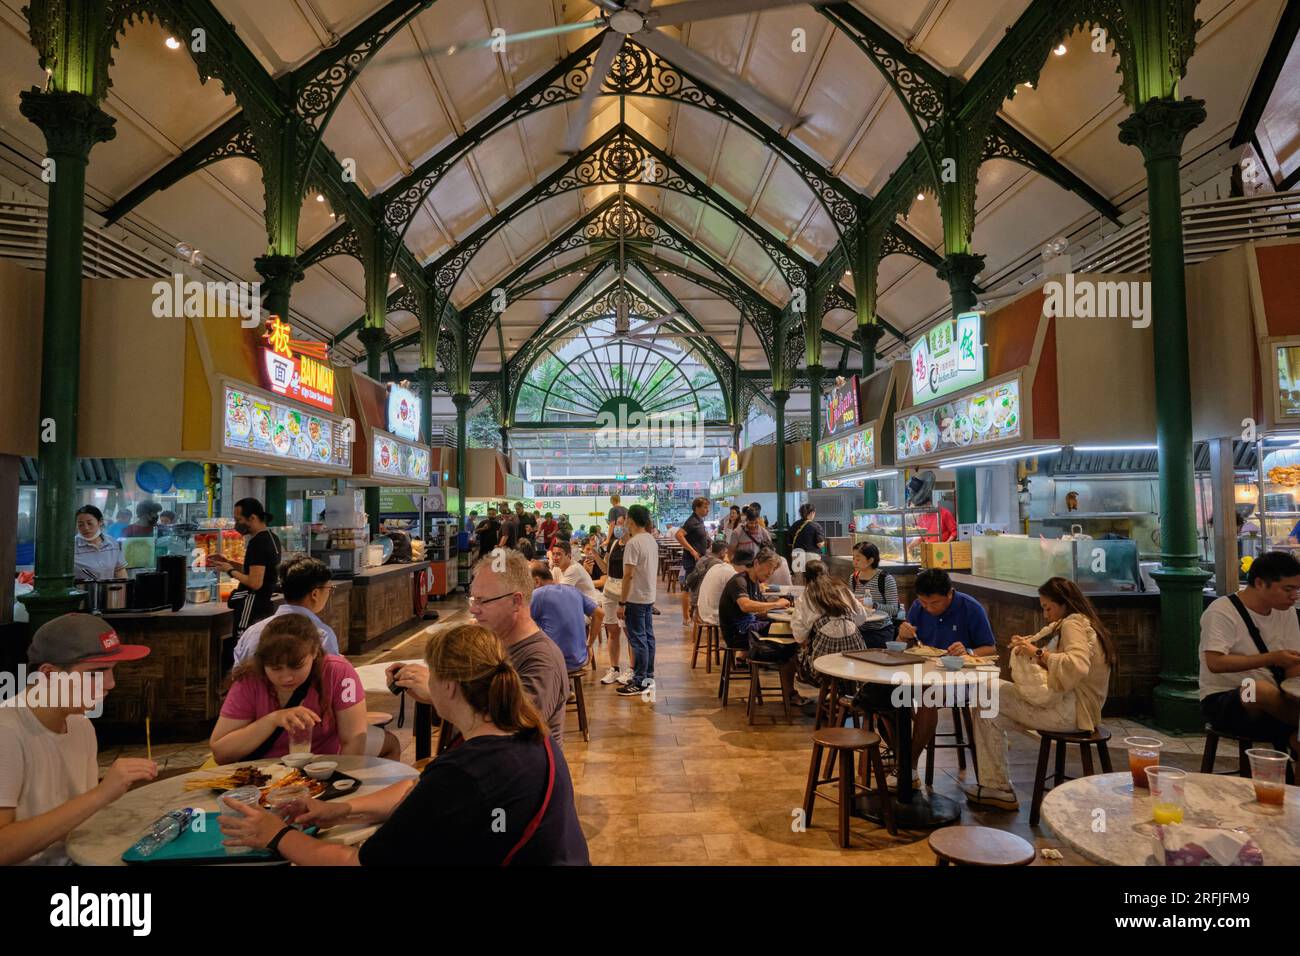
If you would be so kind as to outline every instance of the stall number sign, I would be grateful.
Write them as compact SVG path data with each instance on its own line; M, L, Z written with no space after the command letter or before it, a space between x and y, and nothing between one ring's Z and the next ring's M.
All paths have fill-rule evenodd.
M275 393L314 407L330 411L334 410L334 369L328 362L325 343L291 339L291 325L272 315L267 321L262 338L267 345L261 348L263 384Z
M930 400L979 383L984 379L984 358L981 337L981 313L972 312L959 315L955 321L945 321L921 337L911 348L911 367L913 404L922 404Z

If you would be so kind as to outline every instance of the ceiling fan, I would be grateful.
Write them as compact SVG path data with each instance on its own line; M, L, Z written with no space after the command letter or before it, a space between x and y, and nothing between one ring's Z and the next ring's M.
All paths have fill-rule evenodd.
M623 45L628 37L731 98L788 129L798 128L804 119L747 84L705 56L657 28L799 5L817 6L833 0L689 0L660 6L649 0L591 0L603 12L599 18L507 35L501 35L445 46L413 57L453 55L460 52L590 29L606 30L597 52L589 78L570 121L563 152L571 155L579 152L594 103ZM386 62L395 63L412 57L400 57Z

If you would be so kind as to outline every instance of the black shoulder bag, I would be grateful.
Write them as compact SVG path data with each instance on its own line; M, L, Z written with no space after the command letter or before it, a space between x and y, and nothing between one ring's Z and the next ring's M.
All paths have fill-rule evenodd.
M275 733L271 735L249 754L243 760L255 760L264 758L276 744L285 732L284 727L278 727ZM282 710L301 706L310 690L310 681L305 681L296 688Z
M1232 594L1230 600L1240 616L1258 652L1263 655L1271 653L1264 641L1258 628L1238 595ZM1269 666L1268 669L1275 682L1280 686L1285 678L1285 669L1275 666ZM1300 620L1300 608L1297 608L1297 616Z

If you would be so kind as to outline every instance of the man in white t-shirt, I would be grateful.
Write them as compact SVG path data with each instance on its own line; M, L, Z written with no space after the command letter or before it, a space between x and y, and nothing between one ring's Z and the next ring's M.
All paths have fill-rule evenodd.
M20 694L0 705L0 865L18 864L61 865L70 863L64 843L69 833L99 810L119 799L138 781L156 779L158 769L153 761L137 758L118 758L100 782L98 773L96 733L85 713L97 710L104 695L114 687L113 669L116 664L140 659L149 654L149 647L122 644L113 629L100 618L75 612L51 620L37 630L28 651L29 666L37 677Z
M1300 720L1300 700L1281 691L1280 681L1300 675L1300 619L1294 606L1300 591L1300 562L1288 552L1276 551L1260 555L1250 566L1246 587L1237 594L1218 598L1207 607L1201 619L1199 691L1203 718L1217 730L1252 741L1266 741L1283 748L1289 740L1297 746L1297 725Z
M654 687L655 636L653 630L653 616L658 570L658 542L650 531L651 521L648 509L642 505L634 505L628 510L627 523L631 536L624 550L623 592L617 616L626 623L629 644L633 652L633 676L616 692L621 696L634 696Z
M728 583L742 569L728 561L724 560L709 569L700 585L697 603L697 609L700 619L707 624L719 624L719 606L722 593Z
M596 589L590 575L582 565L574 561L572 555L572 547L570 541L561 539L553 542L550 552L551 572L555 582L575 587L592 600L600 604L602 600L601 592Z

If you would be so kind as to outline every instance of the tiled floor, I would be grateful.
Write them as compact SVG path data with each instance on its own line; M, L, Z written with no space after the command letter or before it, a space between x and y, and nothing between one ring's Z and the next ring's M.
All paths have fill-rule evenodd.
M783 723L779 702L768 703L753 727L746 724L743 702L734 701L724 710L716 696L718 674L690 668L690 633L682 625L676 594L660 597L661 615L655 618L657 691L654 703L615 696L614 685L600 685L589 670L584 687L591 727L591 742L583 742L571 713L565 746L593 864L874 865L933 864L924 832L901 832L897 837L855 816L852 826L852 848L841 851L836 840L834 805L818 800L810 827L795 829L810 759L811 716L797 715L794 727ZM1045 826L1030 828L1027 815L1038 742L1023 736L1012 739L1011 772L1022 803L1020 812L976 811L966 806L957 785L961 778L954 750L938 752L934 791L960 802L964 822L993 826L1020 834L1040 848L1060 848L1062 861L1036 860L1036 865L1082 864L1084 860L1059 844ZM1131 720L1107 718L1105 725L1113 733L1112 755L1119 770L1125 765L1122 738L1135 733L1164 739L1168 762L1193 770L1199 766L1203 737L1171 737ZM424 626L417 626L370 654L351 659L357 664L421 656ZM170 773L196 767L208 754L206 742L155 747L155 756ZM439 605L442 625L469 619L463 597ZM398 733L408 763L414 757L410 723ZM368 710L396 710L392 699L370 699ZM143 748L120 748L100 754L104 763ZM598 651L602 674L609 657L603 644ZM1066 772L1078 775L1077 757ZM950 729L944 716L939 730Z

